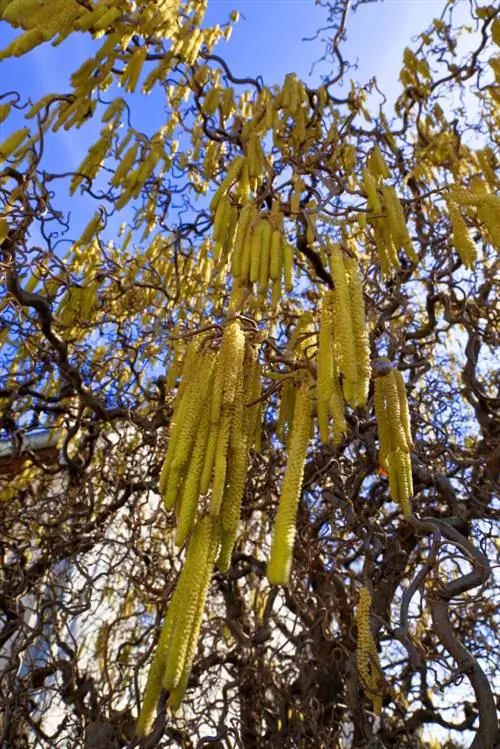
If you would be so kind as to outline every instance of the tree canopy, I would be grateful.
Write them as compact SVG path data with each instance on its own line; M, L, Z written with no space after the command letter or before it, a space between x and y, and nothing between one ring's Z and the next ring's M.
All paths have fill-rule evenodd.
M89 57L70 76L67 88L31 102L16 81L0 97L0 429L0 521L3 563L0 598L1 747L329 747L498 749L498 478L500 462L499 374L497 365L500 226L499 163L500 103L500 16L493 3L447 0L439 17L404 50L396 101L390 104L376 80L361 81L344 52L352 10L362 14L364 2L323 2L325 49L315 87L292 72L279 82L230 69L221 45L240 18L235 10L220 26L206 23L207 0L0 0L0 18L18 31L0 59L20 58L41 45L65 45L71 69L73 39L87 39ZM77 169L62 170L56 157L61 138L78 130L90 143Z

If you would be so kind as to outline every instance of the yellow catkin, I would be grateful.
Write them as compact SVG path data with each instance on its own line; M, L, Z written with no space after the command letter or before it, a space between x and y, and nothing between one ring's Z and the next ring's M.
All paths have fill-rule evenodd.
M339 345L341 358L340 363L340 370L344 378L344 394L348 402L353 406L354 396L354 390L358 375L356 361L355 341L351 311L350 293L342 249L338 243L330 246L330 265L335 286L334 297L334 309L335 335Z
M199 426L185 481L182 490L175 539L176 546L182 546L193 526L200 492L200 481L203 468L210 427L210 410L209 403L207 399Z
M215 214L213 228L213 236L214 242L222 241L225 232L227 228L227 217L229 217L230 203L227 195L224 195L218 204Z
M211 504L210 505L210 512L212 516L217 517L220 512L222 502L227 470L227 462L232 419L233 414L231 408L228 408L223 415L218 433L218 438L215 456Z
M332 394L329 401L329 405L330 413L333 419L334 424L333 429L333 444L337 446L340 442L342 437L347 431L347 424L345 416L345 406L341 384L336 366L334 361L333 382L333 387Z
M29 128L24 128L14 132L5 140L0 145L0 163L11 156L19 147L29 134Z
M380 712L382 691L384 685L378 653L371 629L371 615L372 599L368 588L364 587L360 589L358 603L356 609L357 643L357 667L360 680L366 694L372 700L375 712Z
M251 259L249 277L250 282L254 283L258 280L259 276L262 252L262 245L263 233L265 221L262 219L258 221L253 232L251 250Z
M282 234L280 229L274 229L272 233L270 255L270 278L274 281L279 280L281 277L283 262Z
M217 360L215 380L212 398L211 417L211 424L219 424L223 405L231 405L235 396L237 380L241 373L245 347L245 337L238 320L233 320L225 326L219 353Z
M399 402L401 423L404 431L408 450L413 450L413 444L411 432L411 428L409 408L408 404L404 379L401 371L395 368L394 373Z
M413 264L417 264L418 259L411 240L406 223L403 208L393 186L382 185L382 191L384 202L384 207L387 213L387 221L392 239L396 250L404 249L409 259Z
M366 323L364 297L359 271L358 260L354 257L345 257L345 264L348 276L348 281L350 300L350 309L354 339L357 373L357 377L353 392L353 405L360 406L366 405L371 374L369 339Z
M390 179L390 171L377 144L371 152L368 161L368 167L370 171L376 178L380 177L384 179Z
M261 255L259 269L259 280L258 278L259 296L262 298L266 297L270 274L271 233L272 233L271 223L267 220L262 221L261 240Z
M379 443L379 454L378 458L380 466L387 470L387 459L388 455L391 450L391 432L387 407L381 378L376 377L374 387L374 405L378 431Z
M382 211L380 199L377 190L377 182L373 175L368 169L364 169L362 174L363 178L362 185L365 193L366 193L368 201L368 207L370 211L376 214L381 214Z
M321 308L318 347L316 359L317 381L316 389L318 422L320 437L323 443L327 444L329 440L329 421L330 411L329 404L332 396L334 384L333 377L334 377L333 330L332 310L328 293L323 300Z
M245 422L246 431L249 447L254 444L257 431L260 429L260 399L262 395L262 367L260 363L257 359L257 352L255 349L252 353L245 379L244 391L246 415Z
M270 557L267 569L267 576L270 584L284 585L288 583L291 569L296 528L296 516L301 492L306 454L310 436L312 404L312 390L308 381L303 381L299 387L294 412L294 420L292 434L289 443L288 460L278 507L273 536Z
M282 293L281 280L279 279L275 279L272 284L271 301L271 311L274 313L276 310L280 301Z
M202 576L197 591L196 607L188 639L188 643L182 665L182 672L177 684L172 689L169 695L168 702L169 708L174 712L180 705L188 685L193 662L196 654L198 641L210 582L219 545L219 533L214 522L211 518L207 517L199 521L206 524L206 532L209 537L209 542L206 556L198 560L198 564L202 566Z
M288 292L292 292L294 288L293 269L293 246L284 238L282 243L283 255L283 274L285 290Z
M190 368L186 370L187 361L184 366L183 379L174 406L174 411L171 419L168 449L161 470L159 482L159 490L164 499L167 509L171 509L176 500L176 491L183 467L189 456L189 446L196 427L196 420L201 415L203 407L203 401L199 399L204 395L205 385L208 391L210 384L211 371L208 375L209 379L204 383L203 378L207 376L207 368L203 366L203 357L198 353L195 342L188 348L187 359L192 358ZM185 453L184 460L178 460L181 447ZM213 370L213 355L207 365ZM184 438L181 446L181 437L184 430ZM174 459L177 454L177 461L174 467ZM188 430L186 434L186 423Z
M390 453L388 457L389 475L391 493L391 497L399 504L404 514L407 516L411 515L411 497L413 493L413 485L412 476L411 457L408 453L398 449Z
M182 419L172 459L172 467L181 469L187 463L203 410L203 407L211 387L212 375L215 363L215 357L212 353L202 356L199 374L193 380L189 387L190 397L186 402L186 406L182 414Z
M408 453L409 448L402 422L398 388L395 374L393 368L388 374L380 377L379 381L382 388L385 400L390 428L391 438L391 450L400 449Z
M248 281L250 276L250 270L252 259L253 238L254 228L254 217L252 213L252 218L247 229L243 243L241 256L240 275L241 281Z
M471 236L458 206L453 203L449 203L448 207L452 229L452 242L456 249L464 265L468 268L473 269L477 259L477 251L476 246Z
M243 207L240 214L237 226L231 259L231 269L233 276L238 277L241 273L242 257L245 240L254 211L254 207L252 203L248 202Z
M391 268L391 258L387 248L383 231L382 226L378 224L373 227L376 248L382 274L385 279L389 275Z
M149 732L160 693L168 657L173 658L171 645L173 635L179 621L183 619L186 608L194 595L193 580L203 571L200 567L202 545L205 540L203 536L205 526L199 522L191 540L182 571L170 603L149 673L143 703L136 728L136 735L143 736Z
M241 504L245 487L248 459L248 447L247 424L249 412L244 403L244 384L242 378L238 384L238 390L235 402L233 420L231 426L229 449L229 467L221 510L221 549L217 563L221 572L225 572L229 569L232 551L237 535L241 511ZM252 358L252 351L246 359Z
M185 593L185 597L178 607L172 627L167 649L165 667L162 682L164 688L170 690L177 686L181 678L186 654L191 636L198 603L198 597L205 573L205 563L208 557L211 541L211 530L214 524L206 516L197 523L190 541L186 558L179 582Z
M211 424L209 435L202 472L200 480L200 494L205 494L208 492L212 478L212 473L214 465L219 433L219 425L215 425Z
M384 372L375 378L375 386L374 403L379 435L379 463L388 472L391 497L395 502L399 503L405 515L411 515L411 504L410 500L413 493L411 456L410 451L413 447L411 436L410 419L404 382L402 374L392 368L389 361L381 358L377 363L377 369L383 368Z

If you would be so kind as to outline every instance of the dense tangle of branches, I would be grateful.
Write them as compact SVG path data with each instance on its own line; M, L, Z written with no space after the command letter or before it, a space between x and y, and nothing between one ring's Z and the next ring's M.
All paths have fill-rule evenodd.
M478 194L498 195L499 21L494 7L467 2L471 32L457 28L458 2L448 2L441 17L405 51L400 94L392 111L374 81L345 84L355 71L342 54L351 10L349 2L325 3L325 55L317 70L326 71L316 89L290 79L278 85L233 72L214 45L231 27L205 28L196 50L185 41L201 27L205 2L109 3L112 14L91 16L98 3L69 3L56 31L49 22L21 21L13 2L0 2L6 20L22 30L27 48L81 29L90 35L89 60L73 75L67 91L48 94L38 107L15 90L0 95L0 114L12 133L29 126L0 162L0 429L0 526L3 569L0 588L0 747L51 747L332 747L494 749L500 745L495 699L498 688L498 478L500 463L500 392L497 366L500 225L498 204L479 202ZM217 345L229 317L237 315L253 333L262 368L261 434L250 454L239 535L228 572L213 575L200 639L183 706L173 715L165 710L168 694L162 693L152 733L138 740L134 734L147 672L185 554L173 544L175 517L165 510L157 490L185 346L201 331L210 331ZM307 453L289 586L270 586L266 566L287 455L285 433L280 434L280 403L289 375L314 368L321 300L334 286L325 246L357 242L372 360L385 356L404 374L412 428L413 515L405 517L390 497L387 473L381 465L371 382L366 405L345 409L346 432L325 443L315 430ZM231 239L214 237L213 196L236 157L246 157L255 159L248 186L231 187L231 210L238 213L249 194L260 214L275 215L293 255L293 279L272 299L246 280L239 289L231 270ZM376 145L383 156L416 252L416 263L402 250L384 275L376 243L377 219L360 178ZM357 668L358 633L356 608L361 587L372 593L371 631L381 669L379 715ZM63 127L82 129L93 149L78 167L65 172L51 168L52 146ZM475 192L477 201L459 206L476 258L466 260L450 208L452 191ZM139 76L159 114L146 134L137 124ZM300 351L291 344L298 322L307 315L310 325ZM290 103L290 86L298 86L298 103ZM130 148L128 168L117 169Z

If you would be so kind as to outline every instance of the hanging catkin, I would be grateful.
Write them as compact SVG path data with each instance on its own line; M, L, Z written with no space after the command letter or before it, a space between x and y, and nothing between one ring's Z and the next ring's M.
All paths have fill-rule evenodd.
M296 527L296 519L303 478L304 466L311 427L312 399L312 390L308 381L303 381L298 388L294 413L293 426L288 448L288 459L275 523L270 556L267 569L267 576L271 584L286 585L289 579L291 568Z
M392 368L390 361L384 358L378 360L375 364L375 381L374 404L379 436L379 463L388 472L391 496L394 501L400 504L402 510L405 515L411 515L411 497L413 493L412 470L410 452L413 446L411 435L409 411L402 375Z
M371 629L371 616L372 598L368 589L364 586L359 593L359 598L356 610L357 642L357 668L361 684L367 696L372 700L374 712L378 715L382 706L382 691L385 686L377 649Z

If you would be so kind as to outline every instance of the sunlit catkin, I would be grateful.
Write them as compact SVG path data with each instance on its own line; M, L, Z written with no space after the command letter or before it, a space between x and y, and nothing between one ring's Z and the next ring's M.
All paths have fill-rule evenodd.
M380 712L382 692L384 684L378 653L371 629L371 616L372 598L368 589L364 587L360 589L356 613L357 641L357 666L360 682L367 696L372 700L375 713Z
M296 528L296 517L301 492L306 454L309 441L311 426L312 400L312 390L308 381L303 381L298 389L294 413L293 428L288 447L288 457L281 495L279 501L272 542L270 558L267 569L267 576L270 583L278 585L286 585L289 579L291 569Z
M400 399L400 394L398 391L397 382L394 370L392 368L389 374L379 377L379 384L383 391L389 421L390 429L391 450L400 449L408 453L409 448L401 414Z
M214 523L208 515L198 521L189 544L187 556L179 582L184 592L184 600L177 611L168 644L165 667L162 682L164 689L171 690L178 686L183 674L187 652L193 639L197 639L196 620L201 596L206 595L204 588L208 587L207 570L215 529Z
M192 586L197 574L204 571L200 568L202 545L204 540L202 532L204 528L200 522L192 537L183 567L175 590L169 605L167 613L149 672L142 706L136 727L136 734L141 737L147 734L150 730L159 696L168 660L175 661L175 653L172 654L172 640L179 621L185 619L186 608L192 600L195 592ZM186 636L189 640L190 633L186 632ZM182 674L182 662L179 669Z
M210 427L210 404L207 399L196 437L192 454L190 458L189 465L181 494L175 539L176 546L182 546L191 530L195 519L200 490L200 481L203 468Z
M411 458L410 454L399 449L389 453L388 458L388 468L391 496L393 500L399 504L404 514L407 516L411 515L411 497L413 493L413 488Z
M333 379L334 375L333 348L333 328L332 311L329 293L323 299L320 316L320 322L316 360L317 381L316 386L317 412L320 437L323 443L327 444L329 440L329 433L330 399L332 395L334 384Z
M458 206L450 201L448 207L452 229L452 242L465 266L470 269L474 268L477 257L477 251L476 246L472 238Z
M244 403L244 384L242 379L238 382L229 442L228 461L229 466L221 509L220 523L221 533L221 549L217 563L221 572L225 572L229 569L232 551L237 535L247 471L248 457L248 447L247 424L249 412ZM244 362L251 358L254 352L250 351Z
M262 243L264 228L265 220L260 219L254 229L252 237L249 279L252 283L256 282L259 277L262 252Z
M213 483L212 488L212 495L210 507L210 512L215 518L219 515L221 507L227 471L227 467L228 453L232 419L233 414L232 408L228 408L223 414L218 432L218 437L215 455Z
M223 404L229 405L233 402L236 390L236 382L241 373L245 344L245 338L238 320L232 320L225 327L220 349L217 359L215 378L212 398L211 417L212 424L219 424Z
M270 270L269 268L270 277L273 281L281 279L283 260L282 234L280 229L274 229L272 233L270 255Z
M378 431L379 443L379 448L378 459L380 466L387 471L387 461L388 455L391 450L391 432L388 411L385 399L384 389L381 383L381 378L377 377L374 384L374 405Z
M231 268L232 274L236 277L240 276L242 268L242 257L245 240L254 212L254 207L251 202L247 202L241 210L237 226L236 233L231 256Z
M358 374L356 360L355 338L351 313L351 296L348 283L348 279L344 262L344 254L339 244L333 244L330 248L330 266L335 287L334 294L334 307L335 335L339 344L340 354L340 370L344 377L344 394L346 399L351 405L355 405L355 390Z
M407 446L409 450L413 450L413 444L411 432L411 428L409 408L406 393L406 389L404 379L401 371L397 369L393 369L398 396L401 422L405 435Z
M202 572L201 579L196 592L196 607L188 639L187 646L182 664L182 672L177 684L171 689L167 703L172 712L179 708L188 685L193 661L196 654L198 641L210 582L219 545L219 532L213 519L206 517L198 522L206 524L206 530L209 540L206 556L197 560Z
M350 307L356 360L357 376L353 391L353 401L352 405L359 406L366 405L371 374L369 341L365 315L365 309L363 289L359 273L359 266L356 257L346 257L344 261L347 273L350 299Z
M374 403L379 435L379 463L387 472L389 477L390 491L392 499L399 504L406 515L411 514L411 505L410 500L413 493L411 455L410 451L413 447L409 413L404 382L401 374L392 368L388 359L380 359L375 363L376 370Z

